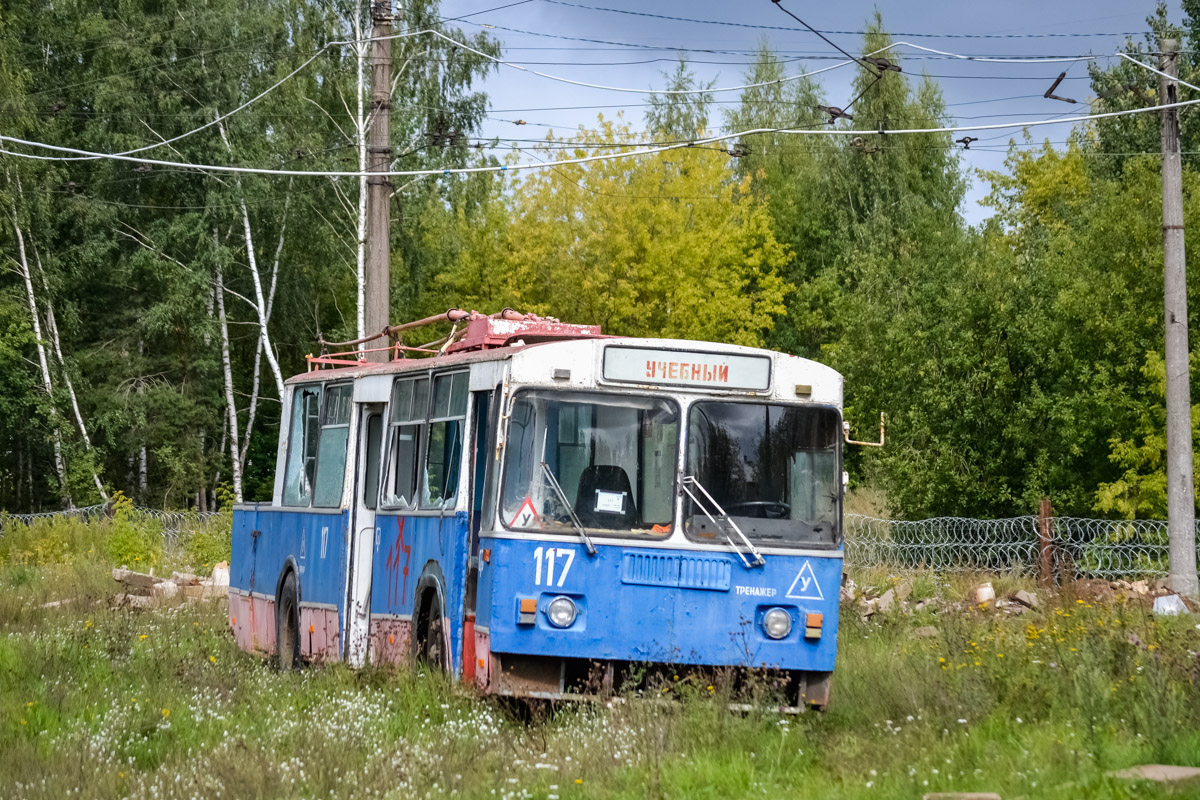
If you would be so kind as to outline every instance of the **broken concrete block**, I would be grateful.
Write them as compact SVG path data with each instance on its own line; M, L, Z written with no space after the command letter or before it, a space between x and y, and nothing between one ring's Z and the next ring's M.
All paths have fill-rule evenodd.
M1130 589L1137 594L1142 595L1147 595L1151 593L1151 588L1146 580L1139 580L1131 583L1130 585Z
M140 573L122 567L113 569L112 576L115 581L127 586L145 589L149 589L159 583L160 579L148 574Z
M877 610L877 599L872 599L862 598L858 604L858 609L859 613L863 618L867 618L875 614Z
M990 582L986 582L975 587L971 592L972 601L976 604L980 604L990 602L994 600L996 595L993 587Z
M1036 594L1023 590L1019 590L1014 594L1012 599L1019 603L1027 608L1034 609L1039 608L1039 600Z
M1187 608L1182 599L1177 595L1168 595L1155 598L1153 608L1154 614L1174 616L1187 612Z
M111 604L115 607L148 608L151 607L156 603L155 599L147 595L119 594L112 597Z
M896 595L894 589L889 589L876 600L877 608L881 613L885 613L892 609L896 601Z
M164 581L155 585L150 588L150 596L155 599L161 600L176 597L180 592L180 588L176 583L169 581Z
M932 638L938 636L939 630L934 626L922 626L913 630L911 634L913 638Z
M172 576L173 582L181 586L186 585L197 585L201 583L202 579L200 576L189 573L174 572Z
M214 566L210 580L213 585L227 587L230 585L230 576L228 562L220 562Z
M194 586L187 586L181 587L184 597L191 599L201 599L222 598L228 596L228 586L218 586L205 583Z
M908 599L912 592L912 584L907 581L898 584L895 588L895 596L898 601L902 602Z
M1139 765L1127 769L1106 773L1110 777L1124 779L1147 780L1165 783L1172 783L1185 781L1200 780L1200 768L1169 765Z

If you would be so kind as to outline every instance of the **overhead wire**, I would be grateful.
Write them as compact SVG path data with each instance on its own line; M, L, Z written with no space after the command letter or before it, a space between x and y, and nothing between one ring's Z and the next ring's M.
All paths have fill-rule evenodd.
M433 29L423 29L416 31L402 32L383 37L369 37L364 40L340 40L328 42L297 67L264 90L240 105L191 130L167 139L109 155L110 157L135 155L177 142L218 124L256 103L302 71L322 54L331 48L380 39L401 39L424 35L431 35L497 64L567 84L616 92L646 94L647 89L611 86L576 80L536 70L532 70L511 61L501 59ZM665 95L704 95L777 85L841 68L856 61L850 60L807 72L772 80L725 87L708 87L701 89L663 89L653 93ZM868 54L872 56L902 46L927 49L907 42L895 42ZM1093 55L1064 60L1094 60ZM72 160L92 160L95 156L82 156ZM956 55L939 50L938 55Z
M810 129L788 128L759 128L700 138L685 144L674 144L636 149L621 153L595 155L546 163L415 170L365 171L321 171L210 165L152 159L118 154L108 154L33 141L0 134L0 141L58 152L218 173L316 177L388 177L465 174L489 172L514 172L556 166L647 155L688 147L700 146L765 133L792 135L860 136L877 133L883 135L904 135L950 133L1002 130L1120 117L1200 104L1200 98L1155 106L1091 114L1061 117L1048 120L1024 120L1020 122L962 126L956 125L928 128L866 130L846 128ZM50 161L75 160L66 158L0 150L4 154L25 158Z
M797 32L802 30L794 27L757 24L730 21L693 18L590 5L566 0L540 0L544 3L590 10L660 19L672 21L755 29ZM883 35L910 37L986 39L1063 38L1126 36L1144 35L1151 32L1145 31L1108 33L1086 32L1007 34L969 34L910 32L891 32ZM829 30L819 30L817 35L865 35L869 31Z

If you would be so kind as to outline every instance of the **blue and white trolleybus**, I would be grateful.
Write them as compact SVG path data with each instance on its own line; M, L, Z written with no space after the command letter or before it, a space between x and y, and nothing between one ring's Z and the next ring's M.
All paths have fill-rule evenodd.
M599 329L507 311L494 315L456 311L389 330L393 333L435 320L454 323L453 333L428 347L393 346L394 361L368 364L357 354L310 357L310 370L287 381L272 502L240 504L234 513L229 619L242 649L276 656L284 667L303 661L401 662L420 657L491 694L545 698L602 695L620 689L627 677L650 670L763 669L783 678L789 708L827 705L834 666L842 560L842 377L827 366L782 353L717 343L603 336Z

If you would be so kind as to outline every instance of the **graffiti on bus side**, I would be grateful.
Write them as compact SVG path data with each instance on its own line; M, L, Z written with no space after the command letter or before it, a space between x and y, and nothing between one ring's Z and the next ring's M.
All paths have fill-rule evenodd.
M407 595L407 578L409 574L409 561L411 557L411 545L404 543L404 517L397 517L397 534L396 541L389 550L386 565L390 578L388 599L389 607L396 607ZM396 588L402 574L403 582L398 595ZM401 553L404 557L404 563L401 570L400 566Z

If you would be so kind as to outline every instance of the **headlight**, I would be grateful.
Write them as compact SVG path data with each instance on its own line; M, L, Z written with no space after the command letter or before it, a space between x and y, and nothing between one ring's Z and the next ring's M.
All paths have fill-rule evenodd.
M561 596L551 600L547 607L547 617L551 624L559 628L566 628L572 625L577 615L577 607L569 597Z
M768 610L764 615L762 625L767 636L774 639L783 639L790 633L792 625L791 615L786 610L777 607Z

